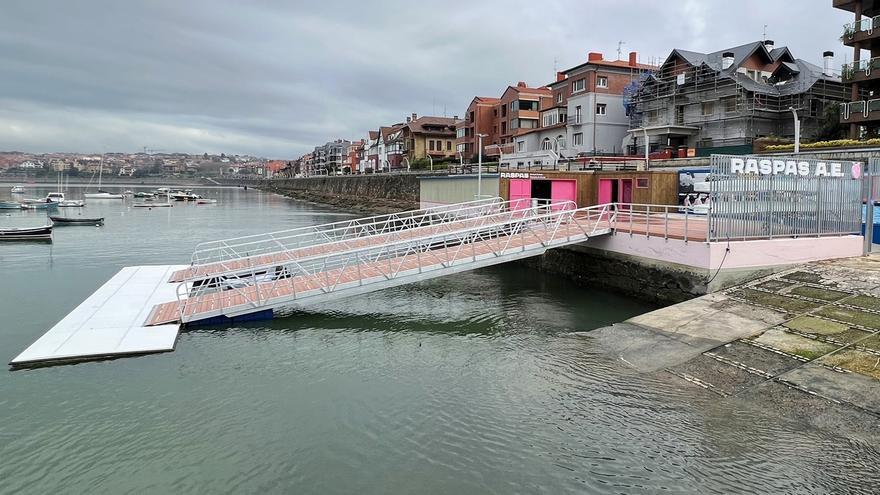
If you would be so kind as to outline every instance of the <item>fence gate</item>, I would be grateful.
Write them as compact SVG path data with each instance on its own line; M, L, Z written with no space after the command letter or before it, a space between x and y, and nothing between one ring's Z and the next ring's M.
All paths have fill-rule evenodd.
M709 211L709 241L760 239L857 234L861 232L863 204L864 164L859 162L804 159L796 156L781 156L775 157L753 156L712 155L711 160L711 173L708 178L711 203Z

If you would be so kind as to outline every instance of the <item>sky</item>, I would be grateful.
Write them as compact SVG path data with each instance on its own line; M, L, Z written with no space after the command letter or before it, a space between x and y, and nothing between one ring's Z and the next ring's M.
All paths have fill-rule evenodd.
M822 66L822 51L833 50L837 67L852 59L852 51L839 42L843 24L853 21L851 14L831 8L831 0L629 0L622 2L587 0L396 1L206 0L3 0L0 32L0 150L36 152L136 152L145 149L170 152L246 154L285 159L294 158L334 138L358 139L379 126L404 121L407 114L461 116L474 95L499 96L507 86L522 80L535 87L554 81L554 72L583 63L590 51L602 52L606 59L616 59L621 40L622 59L635 50L641 62L661 61L675 48L709 52L762 39L763 35L791 49L794 56Z

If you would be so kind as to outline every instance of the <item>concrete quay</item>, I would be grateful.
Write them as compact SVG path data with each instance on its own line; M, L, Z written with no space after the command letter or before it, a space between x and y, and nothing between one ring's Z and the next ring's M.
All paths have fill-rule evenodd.
M812 424L858 430L875 437L880 426L880 253L871 256L809 263L718 292L700 297L633 318L625 322L584 334L628 366L645 373L665 374L684 385L701 387L725 400L753 399L783 405L785 410Z

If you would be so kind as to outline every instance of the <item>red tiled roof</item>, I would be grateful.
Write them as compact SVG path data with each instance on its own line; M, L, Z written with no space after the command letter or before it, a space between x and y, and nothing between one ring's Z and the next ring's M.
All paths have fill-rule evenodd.
M379 132L377 131L370 131L369 130L368 135L371 140L374 140L378 138L379 136Z

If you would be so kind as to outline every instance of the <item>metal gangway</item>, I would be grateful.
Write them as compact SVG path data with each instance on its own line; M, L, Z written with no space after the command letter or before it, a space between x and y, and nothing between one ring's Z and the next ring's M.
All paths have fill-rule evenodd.
M522 200L508 201L492 198L467 203L386 215L201 244L195 249L191 266L174 274L170 280L177 282L177 301L155 305L147 320L147 325L217 321L270 312L277 309L328 301L543 254L551 248L582 242L589 238L610 233L617 214L612 204L578 209L574 201L537 205Z

